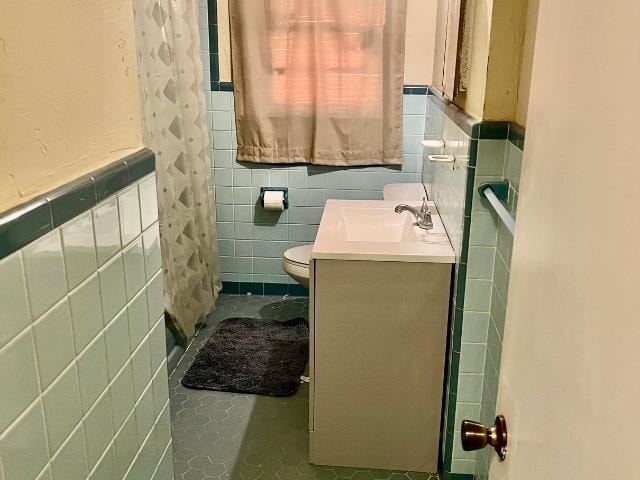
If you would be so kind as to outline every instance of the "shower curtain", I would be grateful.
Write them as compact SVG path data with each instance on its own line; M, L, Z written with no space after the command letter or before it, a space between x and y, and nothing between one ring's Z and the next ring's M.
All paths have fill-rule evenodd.
M165 291L165 309L176 331L183 340L193 335L196 325L211 309L221 287L217 243L215 231L215 211L213 207L211 187L211 165L204 93L203 69L200 54L197 9L197 0L133 0L143 123L144 144L155 152L159 215Z

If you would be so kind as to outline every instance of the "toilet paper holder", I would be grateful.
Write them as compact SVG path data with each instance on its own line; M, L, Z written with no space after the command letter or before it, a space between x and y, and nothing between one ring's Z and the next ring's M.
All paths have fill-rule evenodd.
M284 209L286 209L289 207L288 192L288 187L260 187L259 200L261 207L264 208L264 200L265 192L270 191L282 191L284 200L283 199Z

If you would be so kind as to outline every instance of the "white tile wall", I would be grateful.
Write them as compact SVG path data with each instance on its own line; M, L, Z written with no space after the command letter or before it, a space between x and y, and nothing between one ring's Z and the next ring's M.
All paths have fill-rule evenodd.
M76 286L90 275L95 272L97 265L96 249L93 231L93 226L92 217L90 212L85 212L61 227L64 254L68 287L72 288Z
M63 256L60 228L48 233L22 249L22 254L28 291L28 297L33 317L38 317L63 297L67 290L66 273Z
M102 265L117 252L121 249L120 230L120 226L116 196L112 196L93 208L92 212L97 253L98 265Z
M173 478L164 329L161 266L155 197L155 177L151 175L0 261L0 386L0 480L22 480L41 479L64 480L86 479L99 480L168 480Z
M430 104L426 121L426 137L430 139L445 140L446 145L444 153L456 156L456 162L452 164L432 164L427 158L427 153L443 153L439 151L425 152L423 163L423 181L429 185L428 191L436 203L437 207L452 243L458 262L461 254L464 219L465 191L468 166L465 160L469 154L469 137L434 104L438 101L435 96L429 96L428 100Z
M141 233L141 217L139 195L137 185L133 185L117 194L120 224L121 239L123 247L127 245Z
M45 388L71 363L75 356L74 342L68 341L73 338L73 334L69 301L65 298L41 317L33 323L33 331L36 354L39 360L38 365L41 384ZM55 348L50 347L55 344Z
M3 307L0 310L0 324L2 327L0 330L0 348L4 346L11 338L28 326L30 320L30 316L23 263L20 256L10 256L0 261L0 270L3 273L0 277L0 303Z

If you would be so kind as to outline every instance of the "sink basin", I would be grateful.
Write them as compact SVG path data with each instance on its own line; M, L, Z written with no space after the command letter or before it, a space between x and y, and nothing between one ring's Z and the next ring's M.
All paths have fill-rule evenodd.
M400 203L396 201L362 200L327 200L312 253L312 258L320 259L365 260L410 262L426 262L449 263L455 261L455 255L435 205L430 204L434 228L427 230L417 227L414 215L408 211L397 213L393 210ZM422 202L407 202L411 206L420 207Z
M378 207L340 207L341 216L337 225L337 234L342 240L349 241L374 242L423 242L433 240L432 236L446 234L438 216L432 215L434 227L428 230L417 227L414 215L407 211L399 213L394 212L395 203L390 206Z
M338 233L344 240L353 241L392 242L411 241L415 241L413 233L413 222L411 216L407 213L398 214L387 208L360 208L344 207L340 209L342 217L338 227ZM370 228L375 225L375 229Z

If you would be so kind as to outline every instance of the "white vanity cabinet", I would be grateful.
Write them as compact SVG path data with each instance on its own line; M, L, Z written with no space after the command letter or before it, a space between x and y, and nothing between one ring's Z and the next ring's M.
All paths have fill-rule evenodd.
M310 266L311 393L310 400L310 459L313 464L433 472L437 470L451 275L452 263L428 263L391 261L312 259Z

